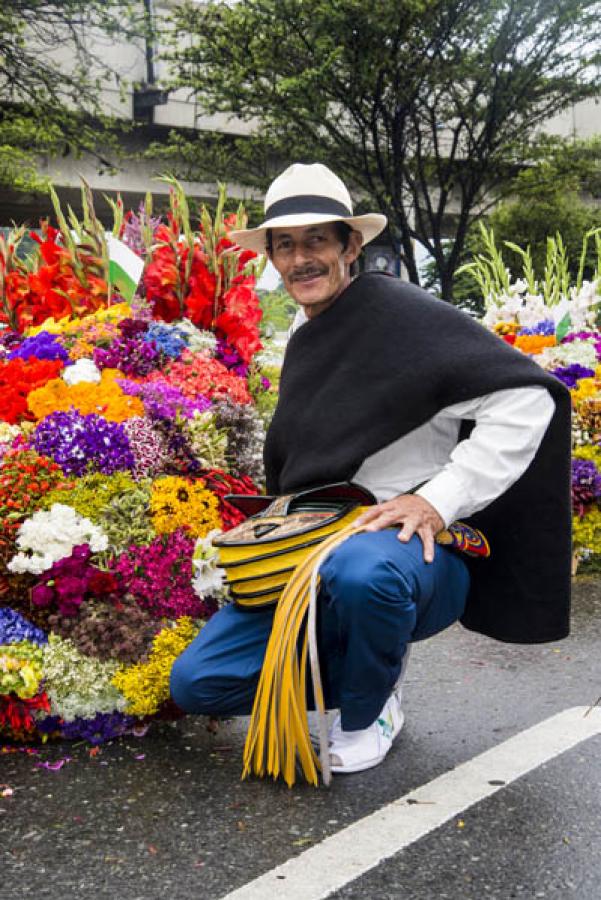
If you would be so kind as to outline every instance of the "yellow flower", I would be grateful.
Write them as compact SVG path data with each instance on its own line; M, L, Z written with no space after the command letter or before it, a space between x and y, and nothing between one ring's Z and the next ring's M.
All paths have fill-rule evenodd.
M594 377L589 377L580 379L576 388L571 391L572 399L575 405L576 405L592 397L598 393L600 384L598 380Z
M132 313L130 305L124 301L120 303L111 305L103 309L98 310L94 315L95 319L99 322L109 322L116 323L126 318L131 317Z
M153 482L150 504L153 526L157 534L170 533L181 527L185 527L194 537L204 537L214 528L221 529L222 525L219 513L217 496L205 488L204 482L199 479L194 481L178 476L167 476L157 479Z
M499 335L514 334L522 327L518 322L514 321L502 321L494 325L493 331Z
M126 712L133 715L142 716L155 714L170 695L169 682L171 669L175 660L191 642L198 633L201 626L196 624L188 617L180 617L175 624L162 629L154 639L148 661L119 669L112 679L112 684L121 692L128 702Z
M576 458L593 461L599 470L601 470L601 448L595 445L584 445L574 450L573 455Z
M43 654L41 648L25 640L8 645L0 646L0 693L7 694L14 692L21 699L31 698L38 692L43 673Z
M34 336L43 331L53 334L59 334L64 330L64 326L69 320L69 315L57 321L52 317L46 318L41 325L29 327L25 330L25 334L28 338Z
M595 554L601 553L601 511L598 507L594 507L582 518L575 516L573 518L573 543L576 550L586 549Z
M90 342L82 338L83 339L77 339L69 350L69 358L75 361L82 358L91 358L94 350L94 345Z

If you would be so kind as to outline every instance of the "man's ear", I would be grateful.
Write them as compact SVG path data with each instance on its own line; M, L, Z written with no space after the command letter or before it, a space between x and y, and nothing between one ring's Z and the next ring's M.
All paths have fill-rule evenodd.
M348 239L348 243L343 255L347 263L350 264L354 263L358 258L361 252L363 240L361 233L355 230L352 230Z

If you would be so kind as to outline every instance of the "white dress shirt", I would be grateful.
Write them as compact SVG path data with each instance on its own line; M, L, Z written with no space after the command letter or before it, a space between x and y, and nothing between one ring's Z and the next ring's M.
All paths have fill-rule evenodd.
M353 478L354 482L368 488L381 503L422 485L415 493L423 497L437 510L446 525L479 511L506 491L525 471L534 457L554 412L555 404L548 391L541 385L499 391L446 407L424 424L365 459ZM458 443L460 424L463 419L475 420L475 425L469 437ZM300 308L294 320L289 336L308 319Z

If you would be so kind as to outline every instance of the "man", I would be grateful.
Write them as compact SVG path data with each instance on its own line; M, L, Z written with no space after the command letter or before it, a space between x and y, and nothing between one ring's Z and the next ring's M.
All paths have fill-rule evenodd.
M330 760L333 773L357 772L381 763L403 725L399 684L409 644L439 632L461 617L466 626L502 640L525 642L555 640L567 634L569 607L569 446L569 395L556 380L459 311L416 288L385 275L370 272L353 279L350 271L364 244L385 228L386 218L377 214L354 216L348 190L326 166L293 164L274 181L266 196L264 224L231 235L243 247L267 253L299 308L284 361L278 406L268 432L265 453L268 493L279 494L347 479L368 488L379 501L357 521L368 526L332 552L321 568L319 647L327 706L340 709L330 732ZM250 713L272 620L272 609L243 610L231 605L218 612L174 665L170 684L175 702L190 712L229 716ZM458 553L435 543L436 534L451 522L474 516L493 547L490 560L469 562Z

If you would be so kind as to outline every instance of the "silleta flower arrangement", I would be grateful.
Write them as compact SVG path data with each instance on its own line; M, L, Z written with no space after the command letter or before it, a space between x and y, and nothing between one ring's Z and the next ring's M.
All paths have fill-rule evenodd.
M482 322L506 341L529 355L570 389L573 405L572 498L573 514L574 572L581 560L588 560L596 565L601 553L601 333L598 326L601 301L601 228L584 235L575 283L570 274L569 261L560 236L549 238L544 278L536 280L529 251L512 244L507 245L521 256L523 264L522 278L513 280L494 239L494 233L481 229L487 253L464 268L474 276L485 299L486 311ZM597 262L588 280L584 278L590 240L595 241Z
M237 249L228 238L229 228L244 227L244 212L226 217L222 189L214 217L204 208L195 230L181 186L172 181L167 218L154 217L148 200L138 213L124 214L120 202L114 203L114 229L109 236L94 214L91 193L83 186L83 222L69 210L66 217L54 196L58 229L44 222L34 255L25 259L18 251L24 228L0 240L0 555L0 738L20 741L78 737L94 743L144 727L152 720L181 715L169 698L170 665L224 600L225 590L210 539L242 519L224 496L229 493L258 493L262 484L262 448L265 418L273 404L273 390L256 361L261 313L254 286L260 263L253 254Z

